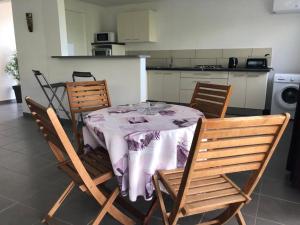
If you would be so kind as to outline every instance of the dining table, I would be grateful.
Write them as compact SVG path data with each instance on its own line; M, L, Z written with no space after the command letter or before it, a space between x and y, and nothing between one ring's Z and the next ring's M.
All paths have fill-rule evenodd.
M124 105L105 108L92 112L84 116L83 138L85 151L92 151L100 147L108 152L111 161L115 176L116 176L123 196L128 196L130 201L136 201L139 196L143 196L145 200L152 200L154 189L152 182L152 177L157 170L165 169L166 170L180 168L184 168L192 142L197 123L200 118L204 117L203 113L195 109L186 106L162 103L151 103L147 102L133 105Z

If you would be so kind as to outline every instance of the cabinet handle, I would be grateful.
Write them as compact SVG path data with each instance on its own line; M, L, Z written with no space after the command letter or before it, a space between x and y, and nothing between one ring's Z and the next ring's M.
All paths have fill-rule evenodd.
M245 74L246 75L243 74L233 74L234 77L243 77L247 75Z
M194 73L194 75L208 76L211 76L211 74L203 73Z
M212 82L209 81L193 81L193 83L199 83L197 82L203 83L207 83L208 84Z

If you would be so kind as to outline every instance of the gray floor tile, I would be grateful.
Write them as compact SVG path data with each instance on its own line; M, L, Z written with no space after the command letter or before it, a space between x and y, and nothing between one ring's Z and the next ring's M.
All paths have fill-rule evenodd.
M33 155L26 155L19 153L3 149L1 150L0 151L0 166L8 169L15 172L26 175L30 175L38 173L41 169L45 168L53 164L54 163L46 159Z
M68 223L69 222L59 220L59 219L54 218L52 219L47 223L50 225L72 225L74 224ZM40 221L31 225L45 225L45 223L43 223Z
M247 204L243 207L241 211L243 212L241 213L251 216L256 217L257 212L259 203L259 196L257 194L253 194L251 197L252 199L249 204Z
M291 186L290 182L288 180L284 180L272 179L265 178L263 181L261 190L261 194L278 198L297 203L300 203L300 191L297 189Z
M1 196L0 197L0 212L4 210L8 207L17 202L15 202L15 201L5 198Z
M223 211L224 210L217 210L215 211L209 212L204 214L202 222L205 222L213 219L220 215ZM244 212L243 215L247 224L248 225L255 225L255 219L256 217L248 215L247 216ZM228 225L238 225L237 221L236 221L235 217L233 218L225 224Z
M44 186L48 186L49 184L42 180L38 177L30 177L10 171L2 167L0 167L0 183L4 185L0 185L0 195L1 195L10 199L18 201L23 200L23 199L33 195L42 187Z
M300 204L297 204L285 201L278 200L267 197L261 196L260 201L259 207L258 214L257 216L269 220L276 222L281 223L288 225L300 225Z
M273 221L265 220L266 219L257 218L256 221L256 225L283 225L281 223L277 223Z
M41 214L40 214L35 210L31 208L25 206L23 205L17 204L12 207L11 207L0 213L0 225L31 225L38 222L41 218Z

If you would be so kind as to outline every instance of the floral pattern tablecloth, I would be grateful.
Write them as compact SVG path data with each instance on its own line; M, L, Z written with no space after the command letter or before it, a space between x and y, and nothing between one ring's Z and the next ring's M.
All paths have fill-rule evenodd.
M203 114L197 110L187 107L175 105L171 105L159 111L154 115L145 115L133 107L125 106L114 107L102 109L91 113L85 116L85 124L83 131L85 150L93 150L100 146L106 148L108 152L113 166L114 172L118 180L123 195L129 195L130 201L136 201L138 196L143 196L147 200L151 200L154 188L152 184L152 176L156 170L163 169L172 169L184 167L192 141L197 121Z

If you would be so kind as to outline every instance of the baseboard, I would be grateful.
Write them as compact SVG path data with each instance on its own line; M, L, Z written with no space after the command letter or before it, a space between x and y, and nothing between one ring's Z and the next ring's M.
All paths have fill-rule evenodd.
M227 112L226 114L228 115L245 116L252 116L261 115L265 115L267 114L266 110L253 109L239 108L232 107L228 107Z
M0 105L9 104L16 103L16 100L14 99L9 99L11 100L6 100L0 101Z

